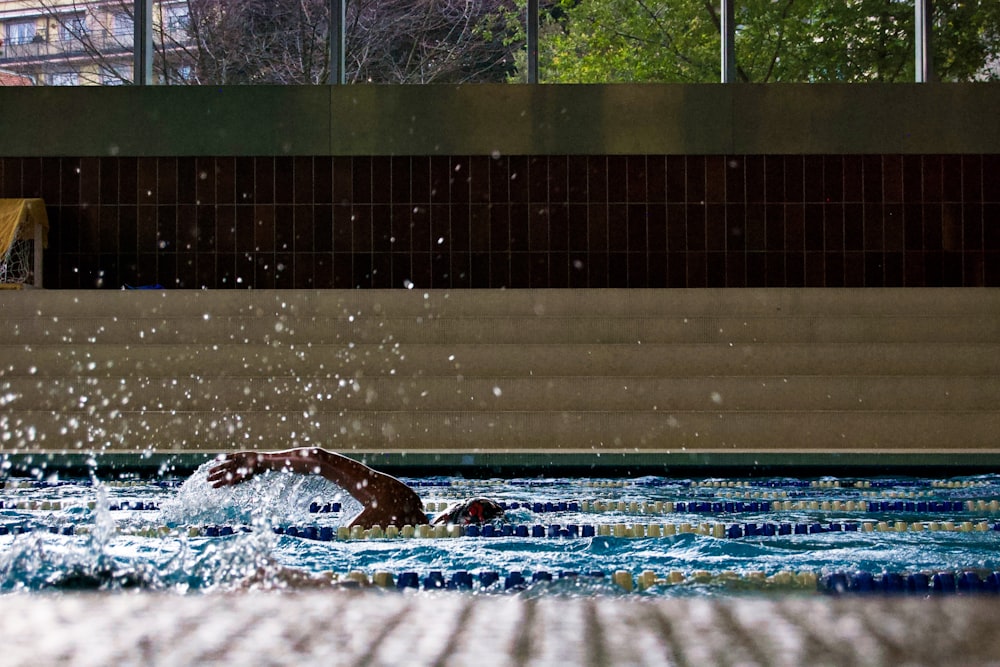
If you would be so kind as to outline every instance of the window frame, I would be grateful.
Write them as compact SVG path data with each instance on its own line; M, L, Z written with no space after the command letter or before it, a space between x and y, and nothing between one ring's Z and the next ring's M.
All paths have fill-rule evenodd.
M39 33L37 20L25 19L21 20L14 20L6 22L4 26L4 42L10 45L23 45L33 43ZM13 31L12 28L19 28L24 28L24 31ZM31 35L26 34L30 30Z

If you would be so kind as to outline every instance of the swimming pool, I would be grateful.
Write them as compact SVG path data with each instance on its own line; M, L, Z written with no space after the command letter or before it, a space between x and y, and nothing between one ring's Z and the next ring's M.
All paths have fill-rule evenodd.
M942 592L997 593L1000 567L1000 476L990 475L944 479L677 479L657 477L630 479L515 479L403 478L418 491L431 516L458 498L485 495L507 505L506 522L490 526L363 531L345 526L360 506L325 479L271 473L230 489L210 489L203 468L185 479L95 481L64 479L33 480L9 478L0 493L0 591L156 589L183 593L294 586L373 585L397 589L459 588L481 593L696 596L888 592L924 595Z

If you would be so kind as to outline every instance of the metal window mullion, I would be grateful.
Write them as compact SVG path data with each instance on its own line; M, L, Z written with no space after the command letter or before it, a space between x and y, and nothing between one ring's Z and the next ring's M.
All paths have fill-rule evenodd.
M149 85L153 82L152 67L153 58L152 21L152 0L134 0L133 41L133 81L135 85Z
M330 0L330 21L329 36L330 62L328 84L337 85L346 83L345 46L346 15L345 11L346 5L345 0Z
M538 0L527 0L526 27L527 69L527 82L533 84L538 82L538 41L539 21Z
M720 24L721 40L721 83L732 83L736 81L735 47L735 0L720 0L721 4L720 10L721 20Z
M932 24L933 0L914 0L915 8L914 38L915 46L915 82L920 83L933 81L934 75L932 44Z

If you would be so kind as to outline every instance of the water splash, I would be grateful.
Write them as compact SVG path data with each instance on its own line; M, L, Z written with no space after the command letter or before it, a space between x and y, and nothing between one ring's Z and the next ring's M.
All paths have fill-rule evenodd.
M77 504L64 515L84 531L76 536L37 531L11 537L11 543L0 551L0 592L43 590L78 591L82 590L169 589L178 592L241 589L251 583L268 586L282 577L281 554L272 526L308 521L310 503L348 500L346 514L324 516L324 521L337 522L352 515L357 504L338 487L321 478L280 473L267 473L234 488L214 489L207 484L208 463L193 474L163 506L161 512L152 514L112 512L111 489L92 476L92 509ZM189 536L183 526L215 523L243 525L247 528L224 540ZM168 535L152 538L129 534L134 529L169 527L181 527Z
M136 587L149 588L163 587L156 559L124 559L114 556L112 547L118 538L116 522L111 514L107 488L97 480L93 478L94 500L89 516L92 522L83 541L75 541L70 537L41 532L22 535L15 539L9 551L0 554L0 591L35 590L117 590Z
M95 478L94 480L95 502L92 513L93 525L87 547L88 552L94 555L97 566L101 567L107 564L107 548L115 534L117 529L114 519L111 515L108 497L107 488Z
M309 513L310 503L342 502L344 508L340 518L350 517L361 511L361 506L338 486L321 477L278 472L267 472L239 485L214 489L207 482L208 471L215 463L209 462L197 469L179 489L175 497L162 505L160 519L169 526L213 524L243 524L261 528L314 521L316 516Z

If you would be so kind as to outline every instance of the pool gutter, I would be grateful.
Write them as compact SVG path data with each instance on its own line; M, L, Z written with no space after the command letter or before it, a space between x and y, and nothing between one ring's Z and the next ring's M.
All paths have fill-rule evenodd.
M598 454L525 452L521 453L484 453L442 452L392 453L355 451L344 453L381 470L404 476L461 476L475 478L503 476L630 477L649 475L676 477L849 476L909 475L936 476L994 473L1000 471L1000 452L895 453L763 452L720 453L712 452L631 453L602 451ZM71 453L3 454L1 460L7 462L8 473L14 476L88 475L91 470L100 477L149 477L187 475L213 457L216 453L139 453L107 452L99 455Z

